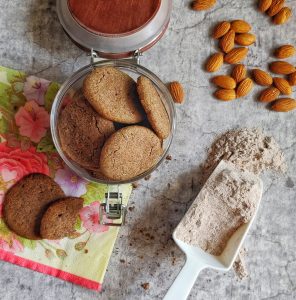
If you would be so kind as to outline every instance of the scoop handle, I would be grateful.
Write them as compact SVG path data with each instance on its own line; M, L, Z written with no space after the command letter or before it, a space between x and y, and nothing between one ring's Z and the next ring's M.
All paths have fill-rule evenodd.
M186 262L170 288L169 289L163 300L186 300L189 295L192 288L201 270L205 268L207 266L204 264L199 262L193 258L191 257L186 257Z

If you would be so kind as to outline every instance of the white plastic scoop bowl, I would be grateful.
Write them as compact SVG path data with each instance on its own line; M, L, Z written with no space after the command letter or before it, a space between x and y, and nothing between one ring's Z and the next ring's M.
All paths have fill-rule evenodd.
M255 213L252 218L248 223L242 225L232 236L228 242L223 252L220 256L216 256L209 254L198 247L187 244L176 238L176 229L173 233L173 239L186 256L186 263L180 272L164 298L164 300L186 300L201 270L206 268L210 268L221 271L228 271L232 266L246 237L249 230L254 220L258 210L262 196L263 188L263 184L260 178L254 174L250 173L258 183L260 187L260 198L257 200L258 202ZM230 169L230 166L225 161L221 161L208 180L215 175L223 170ZM199 201L199 194L194 201Z

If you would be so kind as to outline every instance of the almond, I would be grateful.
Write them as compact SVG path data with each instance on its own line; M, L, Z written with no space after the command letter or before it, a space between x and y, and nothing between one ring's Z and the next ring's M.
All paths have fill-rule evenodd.
M275 56L280 59L283 59L288 58L295 55L296 51L295 47L291 45L283 45L275 50Z
M271 5L267 12L267 14L271 17L275 16L284 6L285 0L273 0Z
M271 75L266 72L259 69L254 69L253 71L253 75L255 82L259 85L265 86L269 86L273 83L273 79L272 79Z
M260 0L258 4L258 7L261 12L263 12L267 11L270 7L272 3L272 0Z
M226 63L233 64L239 63L241 61L245 58L248 52L248 49L244 47L239 47L231 50L230 52L225 55L224 60Z
M254 34L248 33L243 33L241 34L236 34L235 37L235 43L242 46L248 46L252 44L256 41L256 36Z
M279 25L283 24L288 21L291 16L292 16L292 12L290 8L286 7L284 7L274 16L273 21L274 24Z
M236 87L236 83L234 79L232 77L225 75L220 75L212 78L212 82L219 87L223 88L224 89L234 89Z
M281 98L277 100L276 100L274 104L271 107L272 110L279 112L287 112L295 109L296 107L296 100L289 98Z
M276 62L272 62L269 67L272 72L276 74L287 75L292 73L296 71L295 67L289 63L288 62L280 61L274 61Z
M284 95L290 95L292 93L292 89L289 83L286 79L278 77L274 77L276 78L273 78L273 83L276 88Z
M216 53L209 57L209 58L206 64L206 70L209 72L215 72L219 70L223 64L223 54L221 53Z
M192 5L192 9L195 10L199 11L202 10L207 10L211 8L216 4L216 0L196 0L194 1L193 1Z
M221 39L220 42L220 46L221 50L225 52L226 53L230 52L234 47L235 33L231 28Z
M236 94L238 98L246 96L248 94L249 94L253 87L253 81L249 78L247 78L245 79L239 83L238 88L237 86Z
M280 92L277 88L273 87L270 87L262 91L259 97L259 101L262 102L271 102L275 100L279 97L280 93Z
M231 25L230 24L230 23L226 21L222 21L224 22L219 23L215 28L213 32L212 36L214 39L218 39L225 35L229 30Z
M235 90L231 89L221 89L217 90L214 94L215 97L220 100L225 101L230 101L235 99L236 98L236 94Z
M235 65L232 71L231 77L232 76L236 82L237 83L241 82L242 80L246 78L246 75L247 71L244 65L242 64L237 64L239 65Z
M291 74L290 74L288 78L289 79L289 83L291 86L295 86L296 84L296 72L295 72Z
M251 28L250 24L243 20L236 20L231 22L231 29L232 29L237 33L246 33L250 31L251 29Z
M183 87L180 82L174 81L176 82L171 82L169 85L169 89L175 103L179 103L180 104L184 102L184 91Z

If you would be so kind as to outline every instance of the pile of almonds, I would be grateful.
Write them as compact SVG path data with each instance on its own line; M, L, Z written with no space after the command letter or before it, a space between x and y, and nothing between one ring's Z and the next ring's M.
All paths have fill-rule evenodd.
M223 64L223 62L230 64L236 64L242 61L246 56L249 50L244 46L249 46L255 42L256 38L254 34L249 33L251 26L246 22L242 20L235 20L231 22L225 21L218 24L215 28L212 35L213 39L219 39L219 46L222 51L214 54L210 56L206 64L206 70L209 72L215 72L219 70ZM235 49L235 44L245 47L236 47Z
M231 76L225 75L216 76L212 78L212 82L220 88L213 94L216 98L223 101L228 101L245 96L253 89L253 81L249 78L246 77L247 71L244 65L239 64L246 56L248 52L248 48L246 46L252 45L256 40L256 36L250 32L251 28L250 24L242 20L235 20L231 22L225 21L219 23L213 30L212 37L219 40L219 46L222 52L216 53L209 57L206 64L206 70L209 72L215 72L219 70L225 61L227 64L238 64L233 69ZM235 47L236 44L244 47Z
M226 75L222 75L216 76L212 78L212 82L216 85L221 88L216 91L213 95L218 99L224 101L229 101L233 100L237 98L243 97L250 93L253 87L253 80L247 77L247 70L243 64L238 64L234 66L232 71L231 76Z
M285 23L289 20L292 15L292 11L289 7L285 7L285 0L259 0L258 5L259 10L263 13L265 13L272 18L272 22L277 25L280 25Z
M276 74L283 75L287 75L287 78L279 77L273 77L268 73L262 70L258 69L254 69L253 72L254 81L259 85L264 86L269 86L264 90L262 91L259 97L259 101L265 103L271 103L271 109L275 111L282 112L287 112L296 109L296 100L287 97L283 98L279 98L280 95L284 95L287 96L292 94L292 86L296 86L296 68L291 64L287 62L283 61L274 61L269 66L271 71ZM285 59L295 55L296 53L296 48L291 45L284 45L278 48L277 48L274 54L279 59Z

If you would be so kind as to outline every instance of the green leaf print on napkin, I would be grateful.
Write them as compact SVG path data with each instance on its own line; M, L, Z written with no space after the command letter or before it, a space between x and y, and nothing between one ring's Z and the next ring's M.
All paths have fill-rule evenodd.
M0 219L0 238L1 236L3 237L11 234L11 232L7 227L3 220Z
M48 132L46 136L41 139L37 146L37 152L47 152L52 153L50 152L55 152L56 150L53 143L50 133Z
M49 86L47 91L45 95L45 109L49 112L50 112L52 105L52 104L57 93L60 87L60 85L54 82L52 82Z
M1 118L1 113L0 115L0 134L2 134L6 133L8 129L8 125L7 121L3 118Z
M25 248L30 248L28 249L34 250L36 248L37 244L35 240L31 240L20 237L18 237L18 238Z
M107 191L107 186L105 185L94 183L92 182L87 185L87 193L81 197L84 199L84 204L90 204L94 201L100 201L100 202L105 198L105 194Z

